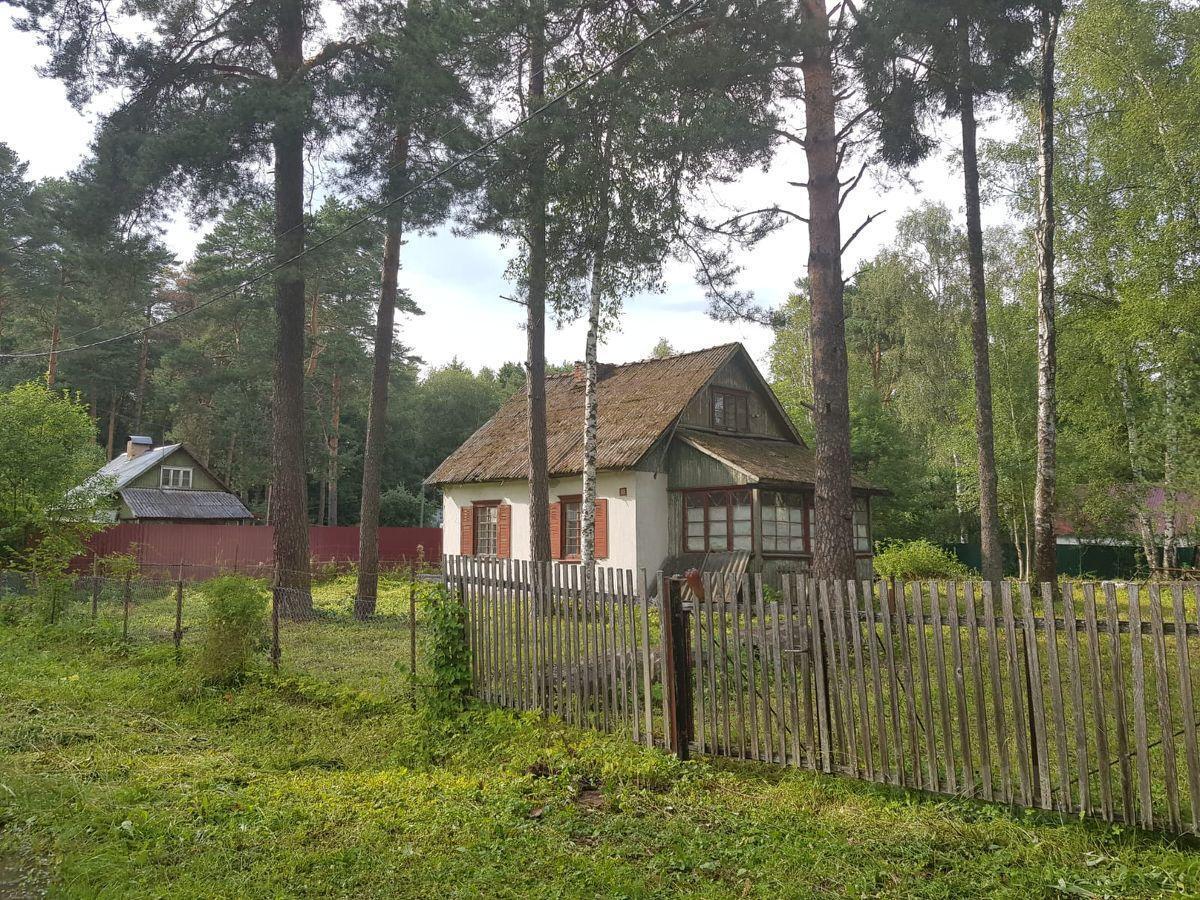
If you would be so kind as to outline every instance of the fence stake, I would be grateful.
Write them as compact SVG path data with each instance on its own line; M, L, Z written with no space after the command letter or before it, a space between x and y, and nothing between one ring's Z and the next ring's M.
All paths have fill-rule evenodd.
M127 573L125 577L123 589L123 641L128 641L128 636L129 623L131 600L131 574Z
M98 608L100 589L100 581L97 572L97 562L94 557L92 567L92 585L91 608L91 616L94 623L98 614Z
M276 577L272 590L271 621L272 632L271 661L273 673L278 674L281 654L279 623L280 588L278 586L278 578Z
M416 613L416 576L415 567L410 567L409 614L410 664L410 678L414 689L412 697L414 708L416 704L416 693L415 688L417 668L417 636Z
M175 660L177 667L181 662L182 620L183 598L183 583L181 579L176 582L176 594L175 598L176 602L175 629L173 635L174 643Z
M663 656L666 673L664 699L668 731L669 748L682 760L689 759L690 720L689 673L686 660L687 628L682 607L681 597L675 582L664 578L660 575L660 594L663 606L662 627Z

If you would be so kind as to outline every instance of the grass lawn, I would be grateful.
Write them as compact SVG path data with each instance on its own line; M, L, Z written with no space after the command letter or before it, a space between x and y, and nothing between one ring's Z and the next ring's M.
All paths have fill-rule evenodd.
M1135 832L883 789L858 782L748 764L677 761L624 740L500 711L476 708L449 722L433 721L414 709L407 679L407 629L383 623L357 624L341 618L287 629L283 675L263 674L236 691L201 688L188 664L176 669L169 643L145 638L122 650L111 626L0 624L0 898L27 896L258 896L746 896L1147 896L1200 894L1200 852ZM335 584L320 595L334 609L341 589Z

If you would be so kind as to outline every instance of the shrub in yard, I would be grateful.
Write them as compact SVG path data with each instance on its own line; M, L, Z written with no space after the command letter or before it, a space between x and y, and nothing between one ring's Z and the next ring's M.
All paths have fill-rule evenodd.
M222 576L204 583L199 589L207 607L207 618L197 666L207 682L225 684L239 681L247 672L254 654L263 644L268 606L268 594L260 583L242 576Z
M427 685L427 700L432 711L443 716L463 709L471 687L470 652L467 643L465 610L458 599L439 587L427 600L427 620L429 631L429 646L428 661L430 676Z
M875 574L882 577L906 579L955 578L971 577L974 573L957 559L953 553L926 540L921 539L910 541L896 541L878 544L873 562Z

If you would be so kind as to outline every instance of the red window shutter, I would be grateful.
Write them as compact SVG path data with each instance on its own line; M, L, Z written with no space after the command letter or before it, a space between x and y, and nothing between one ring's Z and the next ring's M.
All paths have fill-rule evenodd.
M502 558L511 558L511 504L500 504L497 511L497 557Z
M594 554L596 559L605 559L609 556L608 537L608 512L607 499L598 498L595 502L594 533Z
M561 523L562 504L558 502L549 504L549 525L551 552L551 559L560 559L562 555L562 546Z
M465 506L460 509L460 554L468 556L474 555L473 522L473 507L469 506Z

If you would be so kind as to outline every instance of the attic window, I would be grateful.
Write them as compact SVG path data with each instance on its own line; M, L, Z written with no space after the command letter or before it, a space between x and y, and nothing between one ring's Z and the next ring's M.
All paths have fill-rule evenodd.
M748 396L744 392L714 387L711 392L711 422L713 427L718 429L744 432L748 431Z
M191 489L193 468L163 466L160 470L160 487L176 489Z

